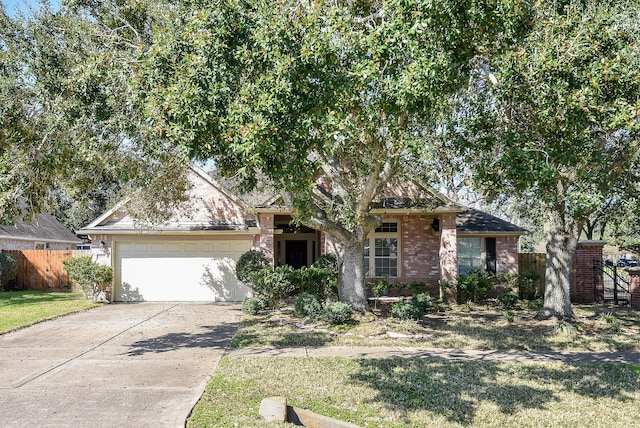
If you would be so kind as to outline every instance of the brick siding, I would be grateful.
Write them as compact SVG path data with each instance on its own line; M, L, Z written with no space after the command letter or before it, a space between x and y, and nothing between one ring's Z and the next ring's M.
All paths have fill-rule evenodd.
M496 239L496 273L499 274L503 273L506 274L519 274L518 265L518 236L498 236Z
M574 257L573 270L574 284L572 292L573 301L577 303L594 303L600 298L601 293L596 291L603 289L603 282L602 273L597 274L594 270L594 260L602 260L604 243L603 241L585 241L578 243Z

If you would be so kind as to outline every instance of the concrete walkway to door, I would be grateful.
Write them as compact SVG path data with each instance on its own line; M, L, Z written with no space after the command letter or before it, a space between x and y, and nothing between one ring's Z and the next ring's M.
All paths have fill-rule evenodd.
M5 427L183 427L187 417L204 390L237 326L241 307L231 304L140 303L108 305L77 314L60 318L0 336L0 426Z

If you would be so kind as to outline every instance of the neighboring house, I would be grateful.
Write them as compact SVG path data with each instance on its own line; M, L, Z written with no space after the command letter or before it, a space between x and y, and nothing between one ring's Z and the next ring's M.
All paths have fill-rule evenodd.
M114 267L114 288L111 299L119 301L239 301L251 295L251 290L236 279L235 263L241 254L253 248L260 248L275 265L308 266L322 254L332 252L334 246L324 233L302 226L292 226L290 212L276 196L262 203L256 195L237 195L229 190L232 186L223 184L194 166L189 174L192 185L189 214L179 212L168 222L150 229L139 229L133 219L115 209L106 213L78 232L91 237L96 258ZM527 232L523 229L485 213L454 204L439 193L411 183L388 188L384 198L374 204L371 212L382 217L382 225L371 233L365 251L366 263L370 277L388 277L393 281L424 281L434 284L441 280L451 280L475 266L496 273L518 273L517 246L519 236Z
M59 250L76 249L77 245L83 242L51 215L47 213L41 213L30 222L24 220L16 219L14 225L0 225L0 250L22 250L45 249Z

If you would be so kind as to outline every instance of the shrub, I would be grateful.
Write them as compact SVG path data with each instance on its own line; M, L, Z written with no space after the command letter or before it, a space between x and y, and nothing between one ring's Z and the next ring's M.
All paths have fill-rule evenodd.
M322 318L327 322L334 325L343 324L347 323L351 319L353 312L351 307L347 303L341 302L330 302L324 306L322 313Z
M601 313L599 319L602 323L603 322L608 325L608 327L611 331L615 332L619 332L622 330L618 320L612 312L608 312L606 313Z
M253 289L261 298L265 299L270 307L275 309L280 307L287 294L293 291L295 287L291 280L291 276L292 268L288 266L280 266L273 270L268 268L262 269L252 274L250 283Z
M64 260L63 264L71 280L81 286L86 298L90 298L95 301L99 299L105 299L104 293L111 283L113 276L112 267L97 264L92 261L90 257L82 257Z
M517 279L517 283L519 292L520 299L525 300L534 300L540 297L538 288L535 282L542 277L537 271L533 270L528 270L519 275Z
M457 279L457 288L459 301L471 300L471 301L476 302L486 298L488 292L492 290L494 286L490 279L489 274L478 269L473 269L465 275L460 275Z
M515 320L515 315L512 311L508 310L503 313L505 320L509 323L513 323Z
M432 308L436 306L430 294L426 293L419 293L412 296L411 303L421 308L423 313Z
M323 286L322 295L323 293L326 299L329 295L338 296L338 281L339 265L336 256L332 254L326 254L321 256L313 263L311 267L326 272L325 276L323 279Z
M379 297L387 292L390 284L387 278L384 278L374 283L370 283L371 289L375 297Z
M300 317L304 317L317 314L322 311L322 305L320 301L316 295L308 293L302 293L295 297L295 314Z
M332 254L326 254L319 256L316 260L312 265L312 267L332 272L338 272L338 264L336 256Z
M244 300L242 304L242 311L248 314L252 315L256 315L262 310L266 308L267 304L263 299L256 297L249 297Z
M256 250L251 250L241 255L236 265L236 274L238 279L246 284L251 286L253 278L253 274L270 266L269 262L263 252Z
M497 299L499 303L502 307L506 309L510 309L514 308L519 300L518 296L512 293L507 293L498 297Z
M408 284L408 288L410 288L414 296L418 294L420 294L424 293L427 289L427 285L425 282L421 281L413 281Z
M322 301L326 300L328 296L332 291L333 284L337 281L337 275L327 270L313 267L305 267L296 270L292 270L290 274L290 279L297 291L314 294Z
M576 328L571 324L567 322L561 321L559 322L558 322L554 328L556 333L558 334L565 335L571 335L575 333L576 333Z
M4 253L0 253L0 290L4 289L9 283L17 278L18 270L18 263L16 257L10 254Z
M412 302L399 302L392 305L391 309L391 313L394 318L405 320L418 320L424 316L424 309L420 306Z

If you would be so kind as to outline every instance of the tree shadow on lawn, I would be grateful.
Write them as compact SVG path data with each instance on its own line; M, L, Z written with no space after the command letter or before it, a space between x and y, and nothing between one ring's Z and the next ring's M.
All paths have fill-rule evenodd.
M542 325L535 321L529 322L516 322L511 324L499 325L488 323L484 325L479 324L471 325L452 325L442 320L425 319L422 323L431 337L430 343L437 347L452 347L469 348L464 344L475 343L477 348L489 350L493 349L544 350L573 350L596 351L623 351L636 349L640 337L608 332L596 333L576 330L571 333L564 334L559 332L551 325ZM452 345L450 341L456 341L461 343ZM449 321L459 322L455 319ZM429 347L429 342L424 345Z
M291 331L290 326L279 319L271 319L258 318L254 319L246 319L241 322L241 327L232 339L230 347L261 346L320 346L331 345L335 339L334 335L324 332L305 329L298 331Z
M640 386L640 378L633 375L625 365L621 365L515 364L476 362L455 362L395 359L359 359L360 371L351 377L353 381L378 391L372 401L381 403L385 408L405 414L416 411L426 411L463 425L472 425L479 406L486 401L498 407L503 414L513 415L528 409L545 409L549 403L568 400L559 393L573 393L593 399L605 397L625 402L633 400ZM412 421L406 418L404 424L411 425ZM567 403L568 407L581 403Z
M149 353L161 353L190 348L216 349L225 348L229 343L233 335L237 329L237 324L233 323L223 323L223 324L212 326L202 326L203 331L195 333L170 333L153 338L137 341L131 344L127 355L132 356L140 356Z

